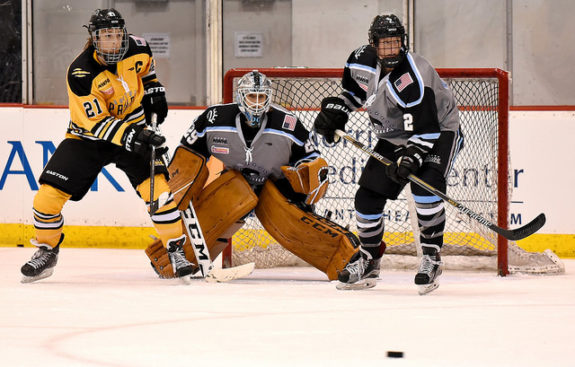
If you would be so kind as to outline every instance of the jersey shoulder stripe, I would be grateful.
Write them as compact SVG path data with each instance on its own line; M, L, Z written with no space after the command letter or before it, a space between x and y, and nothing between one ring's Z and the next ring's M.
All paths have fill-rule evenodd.
M125 59L132 56L140 54L145 54L151 57L152 56L152 52L148 44L144 38L139 37L129 34L128 41L129 47L124 58Z
M424 79L418 65L410 53L408 53L402 62L391 72L386 84L388 90L393 98L401 107L406 108L412 107L421 103L424 95Z
M270 129L278 131L287 136L292 136L294 141L298 141L299 142L307 140L309 132L295 114L283 107L273 103L267 114L267 120L266 130Z
M93 56L94 49L91 45L83 51L70 65L67 72L67 83L73 93L78 96L86 96L90 95L94 79L103 71L105 70L104 66L97 63Z
M369 45L364 45L351 52L346 63L346 64L361 65L366 68L375 70L377 63L377 53L375 49Z
M349 107L356 109L360 108L364 104L367 97L366 94L371 80L375 77L377 70L378 57L375 49L369 45L363 45L352 52L347 59L344 69L342 80L343 91L340 97L345 100Z
M235 119L238 113L240 113L239 109L236 103L231 103L227 104L219 104L210 106L199 115L194 122L194 129L199 133L203 134L208 128L225 127L235 128Z

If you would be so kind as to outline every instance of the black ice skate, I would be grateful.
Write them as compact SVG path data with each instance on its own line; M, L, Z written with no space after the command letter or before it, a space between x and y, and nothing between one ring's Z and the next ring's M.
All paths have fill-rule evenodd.
M53 248L50 245L38 243L34 238L29 241L35 246L39 248L33 255L31 259L21 267L21 272L23 276L21 280L22 283L29 283L46 278L52 275L58 259L59 246L65 236L62 234L57 246Z
M415 277L415 284L418 285L420 295L424 295L431 292L439 287L438 277L442 274L442 261L439 252L435 248L423 247L423 254L418 272Z
M372 288L375 286L380 272L380 259L374 259L368 254L361 251L354 254L346 266L338 275L338 282L336 286L337 290L358 290Z
M183 249L183 245L186 240L185 234L180 237L168 241L167 245L169 258L174 270L175 276L182 279L185 283L189 280L194 272L194 264L188 261L186 257Z

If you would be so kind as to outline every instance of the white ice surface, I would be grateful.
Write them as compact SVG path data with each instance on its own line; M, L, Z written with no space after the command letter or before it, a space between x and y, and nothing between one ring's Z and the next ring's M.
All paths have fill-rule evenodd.
M62 249L58 265L52 277L30 284L21 284L19 267L33 254L33 248L0 248L0 366L170 366L344 366L348 367L377 366L575 366L575 260L565 260L566 274L553 276L516 275L500 279L493 273L473 273L444 271L439 289L426 296L418 296L411 271L384 271L376 288L364 291L340 291L314 268L289 268L257 270L249 278L222 284L209 284L199 280L185 286L176 280L159 280L151 269L143 250ZM402 351L405 357L398 359L387 358L387 351Z

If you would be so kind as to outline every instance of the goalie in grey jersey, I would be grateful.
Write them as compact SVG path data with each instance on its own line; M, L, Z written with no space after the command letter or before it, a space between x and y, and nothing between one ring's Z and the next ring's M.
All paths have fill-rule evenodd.
M433 186L445 192L447 175L463 143L456 101L450 89L426 59L409 51L406 30L395 15L378 15L373 20L368 31L369 45L364 45L352 52L346 63L342 80L343 91L339 96L327 97L322 102L322 108L314 123L315 130L331 143L338 138L334 133L336 129L344 130L350 112L364 107L369 115L372 129L378 139L374 150L395 162L387 167L373 158L368 159L359 182L359 188L355 196L356 221L362 248L339 275L338 289L357 289L374 287L379 273L379 264L385 250L385 245L382 241L384 231L383 210L387 200L395 200L407 182L409 174L415 174ZM415 280L421 295L438 288L437 278L441 273L440 253L443 243L443 233L445 225L444 201L412 183L411 188L415 201L423 255Z
M281 106L272 103L273 93L271 81L263 74L255 70L243 76L238 83L235 103L214 105L207 108L193 123L189 130L185 133L169 167L172 192L176 193L187 187L187 182L194 182L181 199L175 198L185 206L191 201L195 209L212 259L228 244L227 240L244 224L244 218L253 211L267 232L284 248L325 273L332 280L337 279L337 274L343 270L357 249L360 241L352 233L327 219L313 213L313 205L325 195L328 185L328 165L316 148L315 135L310 133L296 116ZM224 164L224 172L204 188L205 177L201 179L206 160L212 157L219 159ZM165 248L157 243L146 250L156 268L161 275L161 265L153 259L159 258L156 249L163 252ZM186 256L190 262L197 263L192 253L185 245Z

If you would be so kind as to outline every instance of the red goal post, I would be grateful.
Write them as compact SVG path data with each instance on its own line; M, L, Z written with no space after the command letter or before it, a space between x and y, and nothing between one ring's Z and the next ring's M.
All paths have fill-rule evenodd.
M460 160L458 176L448 176L448 193L503 228L508 228L510 194L508 133L509 101L509 72L494 68L471 68L467 69L437 69L438 73L450 86L456 96L464 135L466 139L463 156L458 158L455 168ZM279 104L295 113L308 129L312 129L313 121L319 110L322 98L340 94L343 69L331 68L256 68L271 80L274 91L273 103ZM356 183L360 171L367 158L362 156L356 149L341 142L335 147L327 147L322 138L319 149L333 169L328 194L316 207L316 213L322 215L336 214L331 219L355 232L355 224L351 213L353 209L352 198L357 188ZM450 208L446 205L447 221L443 253L457 258L479 255L496 259L493 265L501 276L509 274L508 242L505 238L460 215L455 208ZM284 256L269 250L275 241L265 234L254 216L248 218L245 227L234 235L231 246L224 253L224 266L240 262L255 261L258 267L284 266L280 260L276 265L274 257ZM415 217L415 211L408 209L410 195L403 193L396 202L386 204L386 235L384 239L388 245L385 257L392 258L396 255L415 255L419 235L417 227L409 218ZM352 113L346 131L372 148L376 139L369 130L369 120L364 110ZM253 68L234 68L225 73L223 85L223 103L234 103L234 94L238 79ZM235 259L243 253L252 253L250 260ZM253 253L252 248L259 248Z

